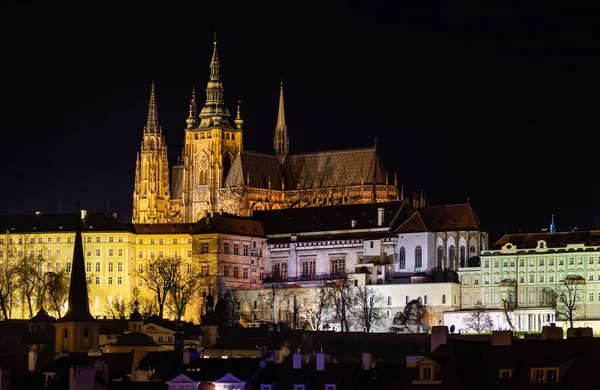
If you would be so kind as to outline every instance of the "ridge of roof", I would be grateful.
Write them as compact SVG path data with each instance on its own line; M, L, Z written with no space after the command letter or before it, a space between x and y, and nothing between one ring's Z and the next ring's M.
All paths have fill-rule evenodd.
M297 156L314 155L330 153L348 153L362 151L376 151L376 147L365 147L361 148L342 149L332 150L327 150L310 152L290 154L288 157L293 156L291 157Z

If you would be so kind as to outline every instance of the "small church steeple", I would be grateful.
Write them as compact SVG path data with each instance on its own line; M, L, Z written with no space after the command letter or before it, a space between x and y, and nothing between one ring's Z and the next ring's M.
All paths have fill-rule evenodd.
M283 164L287 156L289 149L289 144L288 135L285 117L284 97L283 86L283 80L281 80L280 89L280 93L278 113L277 123L275 131L274 142L274 150L278 160L282 164Z
M144 133L159 133L160 131L158 119L158 113L156 101L155 88L155 84L153 80L151 86L151 91L148 112L146 127L145 125L144 129Z
M241 130L242 128L243 122L244 122L241 117L241 110L240 112L241 101L238 101L237 110L237 115L234 121L235 125L236 125L237 129Z
M220 64L217 51L217 40L215 31L213 43L213 52L210 64L210 75L206 90L206 102L200 113L200 128L206 128L213 127L232 128L229 121L230 113L224 105L224 92L223 85L220 79Z
M78 206L77 220L71 272L70 286L68 298L68 309L66 314L55 322L55 350L58 352L64 350L71 352L85 352L92 348L98 348L99 329L100 325L89 312L89 302L85 264L82 240L82 220L83 215L80 211Z

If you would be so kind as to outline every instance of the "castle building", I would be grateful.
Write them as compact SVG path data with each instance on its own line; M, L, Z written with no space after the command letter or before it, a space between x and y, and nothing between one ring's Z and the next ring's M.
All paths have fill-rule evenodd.
M273 153L260 153L243 150L243 123L239 103L236 117L232 120L224 100L224 91L220 73L220 64L215 40L210 65L210 75L206 90L206 101L199 113L194 89L192 93L183 149L179 162L172 167L170 184L165 141L159 126L154 83L152 87L147 123L144 129L142 146L137 158L132 221L136 223L194 223L207 215L220 212L249 217L255 210L268 210L328 205L385 202L404 198L398 189L396 176L392 185L375 147L302 154L289 153L289 139L285 114L283 83L281 84Z

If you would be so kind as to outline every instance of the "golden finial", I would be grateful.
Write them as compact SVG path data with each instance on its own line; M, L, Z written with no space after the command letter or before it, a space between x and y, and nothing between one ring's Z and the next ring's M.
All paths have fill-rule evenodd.
M242 129L243 121L241 118L241 100L238 100L237 111L237 117L235 118L234 123L235 123L237 128L241 130Z
M214 36L213 43L215 48L216 48L217 42L217 32L216 28L214 32Z

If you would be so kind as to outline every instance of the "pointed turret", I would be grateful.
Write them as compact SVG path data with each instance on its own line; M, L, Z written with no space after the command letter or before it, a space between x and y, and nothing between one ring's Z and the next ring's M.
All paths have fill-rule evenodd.
M192 91L192 95L190 103L189 111L189 115L187 119L186 118L187 128L189 129L197 127L197 121L198 117L196 101L195 92L195 87L193 87Z
M151 93L150 97L148 113L146 126L144 128L144 133L156 133L160 132L159 124L158 119L158 113L157 109L155 89L155 84L152 80L151 89Z
M89 308L88 290L87 285L81 228L82 221L81 220L79 206L78 204L77 222L71 272L70 286L68 300L68 308L67 313L57 322L94 322L95 320L90 313Z
M222 83L220 80L220 65L217 52L216 32L213 43L213 52L210 65L210 77L207 84L206 95L206 102L200 114L200 126L198 127L205 128L216 126L227 128L231 128L229 121L230 113L224 106L224 91Z
M240 112L241 101L238 101L237 110L237 115L234 121L235 125L236 125L237 129L242 129L243 121L241 117L241 110Z
M283 164L287 156L289 149L289 143L286 123L285 116L284 97L283 86L283 81L281 81L280 88L280 93L278 113L277 123L275 131L274 142L274 150L278 160L282 164Z

